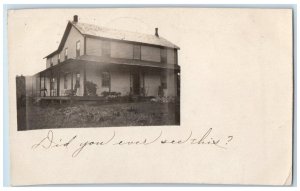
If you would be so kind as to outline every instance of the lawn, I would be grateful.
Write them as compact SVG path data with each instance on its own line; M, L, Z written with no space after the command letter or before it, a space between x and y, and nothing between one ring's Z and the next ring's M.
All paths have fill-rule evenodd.
M170 125L179 125L180 121L179 112L179 104L171 103L162 103L146 101L144 102L118 103L108 103L86 102L79 102L71 104L58 104L36 105L27 105L26 109L22 108L18 110L18 115L23 115L27 113L26 119L27 117L26 127L20 128L18 129L39 129L62 128L87 127L106 127L129 126L147 126Z

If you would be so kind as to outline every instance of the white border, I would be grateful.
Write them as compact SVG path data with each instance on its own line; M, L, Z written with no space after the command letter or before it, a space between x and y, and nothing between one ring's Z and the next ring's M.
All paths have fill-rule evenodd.
M190 7L194 6L201 7L246 7L244 6L253 7L272 7L276 8L281 6L285 7L289 4L295 4L297 10L298 6L298 1L294 0L246 0L242 1L232 0L227 0L226 3L221 0L185 0L187 1L179 0L145 0L141 1L135 0L131 1L113 0L104 0L97 6L105 6L113 7L122 6L139 6L138 3L146 5L145 4L156 6L160 5L163 6L169 5L174 6L185 6ZM155 184L150 187L136 187L142 185L132 185L135 187L130 187L122 185L116 185L116 187L100 187L100 189L107 190L152 190L156 189L163 190L199 190L197 189L206 190L273 190L296 190L297 188L295 184L294 187L241 187L223 186L214 187L216 186L199 185L199 187L189 187L178 184L179 185L170 185L173 187L158 187ZM85 6L93 6L100 1L88 0L83 1L77 0L72 0L73 4L69 4L68 1L62 0L45 0L47 1L32 0L24 2L20 0L4 0L0 9L2 17L1 21L2 31L1 40L2 44L1 49L1 58L3 58L4 37L3 36L3 22L7 22L3 20L3 6L6 4L21 4L29 6L35 6L31 4L37 4L43 7L47 6L51 7L55 7L55 4L74 7L74 4ZM63 186L65 187L13 187L15 188L4 187L5 190L53 190L51 189L60 190L99 190L99 187L95 187L91 185L91 187L85 187L84 185L75 188ZM0 89L0 106L3 108L3 88ZM0 119L3 125L3 111L7 112L9 108L4 108L6 110L1 110ZM1 147L1 158L2 170L3 168L3 147ZM296 23L297 31L299 31L299 19L296 18ZM3 64L1 64L0 71L4 75ZM3 127L0 136L3 142ZM296 180L294 180L297 185L299 181L298 175ZM1 174L1 182L3 186L3 174ZM296 91L298 88L298 81L295 84ZM1 84L4 83L2 74L1 80ZM298 39L296 39L295 49L298 43ZM297 66L296 75L300 71ZM298 119L298 114L297 113L296 119ZM296 125L294 129L298 129ZM297 135L299 135L299 131L297 131ZM297 100L298 96L294 98ZM298 55L298 49L296 56ZM298 160L294 162L298 163Z

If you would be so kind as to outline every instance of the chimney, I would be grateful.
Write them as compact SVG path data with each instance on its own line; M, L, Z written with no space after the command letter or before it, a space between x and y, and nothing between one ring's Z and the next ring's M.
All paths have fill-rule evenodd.
M155 28L155 36L159 37L158 32L158 28Z
M78 21L78 15L74 15L73 20L73 22L77 23Z

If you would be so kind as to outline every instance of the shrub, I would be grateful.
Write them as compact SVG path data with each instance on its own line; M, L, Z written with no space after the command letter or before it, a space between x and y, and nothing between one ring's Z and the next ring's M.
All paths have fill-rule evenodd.
M97 96L97 92L96 94L97 90L97 85L94 83L90 81L86 81L85 85L87 94L89 96Z
M113 98L121 96L121 93L119 92L110 92L104 91L100 94L104 97L108 97Z

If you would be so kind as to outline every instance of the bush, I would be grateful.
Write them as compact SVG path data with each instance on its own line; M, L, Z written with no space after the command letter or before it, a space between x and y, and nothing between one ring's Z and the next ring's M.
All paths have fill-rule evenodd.
M97 90L97 85L94 83L90 81L86 81L85 85L86 89L86 92L88 96L97 96L97 92L96 94Z
M113 98L121 96L121 93L119 92L109 92L105 91L100 94L104 97L108 97Z

